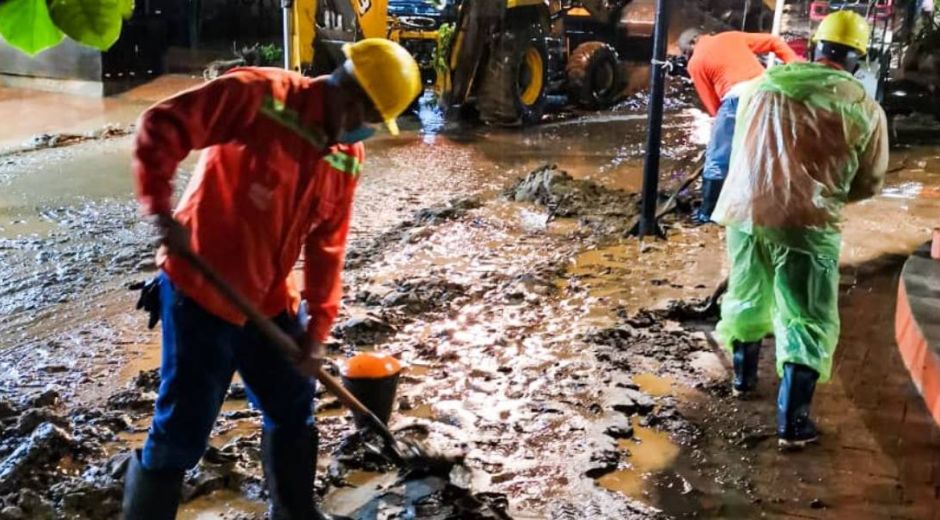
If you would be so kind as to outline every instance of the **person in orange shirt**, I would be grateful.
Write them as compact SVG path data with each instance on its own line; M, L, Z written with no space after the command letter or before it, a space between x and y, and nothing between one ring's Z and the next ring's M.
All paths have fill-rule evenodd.
M695 219L700 223L708 223L728 173L738 100L743 84L761 75L764 69L756 55L772 52L785 63L802 60L781 38L768 34L731 31L708 36L695 28L684 31L678 39L678 48L688 59L688 70L701 101L708 113L715 118L711 138L707 147L702 187L703 200Z
M123 519L171 520L176 517L184 472L200 460L236 369L242 377L250 401L263 412L261 459L270 498L270 519L323 519L314 503L313 489L317 452L317 432L313 417L314 375L322 359L322 347L338 309L342 286L340 278L353 196L364 156L362 141L374 132L370 124L385 122L392 134L397 134L395 119L421 93L419 66L401 46L383 39L368 39L343 47L348 60L330 75L314 78L275 68L237 68L217 79L156 104L140 116L133 161L137 195L144 213L155 221L162 243L159 259L161 274L145 287L139 305L151 312L151 326L162 319L161 379L153 419L144 447L131 458L125 479ZM304 355L288 360L175 253L196 252L231 285L298 342ZM171 210L172 179L180 162L195 149L204 149L176 211ZM304 250L305 298L310 311L309 324L301 325L287 278Z

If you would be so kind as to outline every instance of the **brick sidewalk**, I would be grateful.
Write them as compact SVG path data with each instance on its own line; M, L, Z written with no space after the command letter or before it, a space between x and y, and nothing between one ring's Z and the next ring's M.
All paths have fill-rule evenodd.
M762 510L773 516L799 518L883 518L940 519L940 434L912 383L895 344L893 327L898 269L865 280L842 294L842 337L837 351L833 379L818 388L812 411L824 435L818 446L798 454L782 454L777 451L774 438L755 449L755 474L751 475ZM742 411L773 424L777 379L773 371L773 355L763 355L760 399L742 404Z

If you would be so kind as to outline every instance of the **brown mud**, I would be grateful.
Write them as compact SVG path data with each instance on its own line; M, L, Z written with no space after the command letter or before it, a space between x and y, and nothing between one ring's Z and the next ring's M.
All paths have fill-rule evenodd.
M691 195L682 195L678 214L666 218L667 241L639 240L624 235L637 208L643 115L627 105L611 113L581 114L515 133L471 130L445 134L407 133L398 141L379 139L370 144L369 169L362 180L348 255L343 307L329 349L338 360L358 349L376 349L398 356L405 365L391 428L446 453L462 453L464 462L446 475L401 475L356 436L351 420L330 395L318 393L317 414L321 443L316 489L325 510L358 518L647 518L678 516L754 517L787 510L780 496L804 497L805 489L776 485L767 467L786 464L772 458L772 369L762 367L768 398L751 406L728 397L726 360L708 334L714 318L688 322L688 307L706 298L724 270L720 230L690 226ZM126 138L8 156L0 168L2 211L0 282L0 425L0 518L112 518L117 511L126 452L142 445L154 398L160 339L132 309L135 296L123 286L153 273L147 229L130 200ZM892 177L885 195L848 211L846 256L865 266L845 274L849 306L858 293L887 294L892 266L873 268L864 261L911 248L926 236L939 205L940 163L934 150L917 150ZM259 466L260 417L237 384L232 388L201 464L187 475L183 518L263 518L265 496ZM695 151L695 115L676 107L667 120L664 196L688 174L687 158Z

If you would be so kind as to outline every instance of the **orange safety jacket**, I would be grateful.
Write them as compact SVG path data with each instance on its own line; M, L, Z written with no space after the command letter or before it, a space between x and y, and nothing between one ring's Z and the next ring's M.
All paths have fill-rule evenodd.
M756 55L771 52L785 63L802 60L783 39L769 34L730 31L712 35L701 35L695 45L693 54L688 64L688 70L694 85L704 106L710 115L715 116L723 98L731 88L738 84L759 77L765 70Z
M324 78L313 79L277 68L238 68L217 79L152 106L138 120L133 167L138 198L146 214L170 212L173 177L180 162L194 149L204 149L173 216L191 231L193 249L228 282L269 317L281 313L297 303L297 295L287 282L291 271L304 248L304 293L311 317L309 332L314 340L325 341L338 310L342 287L340 278L353 196L365 153L362 144L327 146L321 124L324 112ZM179 291L213 314L234 324L243 324L246 318L181 259L163 255L157 260Z

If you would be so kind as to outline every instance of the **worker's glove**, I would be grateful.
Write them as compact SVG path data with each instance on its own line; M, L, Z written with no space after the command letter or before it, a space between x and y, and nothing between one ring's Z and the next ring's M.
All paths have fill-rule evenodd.
M325 354L325 349L323 344L310 338L306 333L298 342L301 352L301 354L295 362L298 369L302 374L312 377L315 377L317 373L323 365Z
M131 290L139 290L140 294L136 306L137 309L141 309L149 313L148 328L153 329L159 321L161 316L160 308L161 308L159 284L159 278L155 277L147 281L136 282L127 287Z
M191 252L190 237L190 231L178 221L168 214L158 214L153 216L153 222L157 229L160 244L165 246L170 254L177 255L181 255Z

